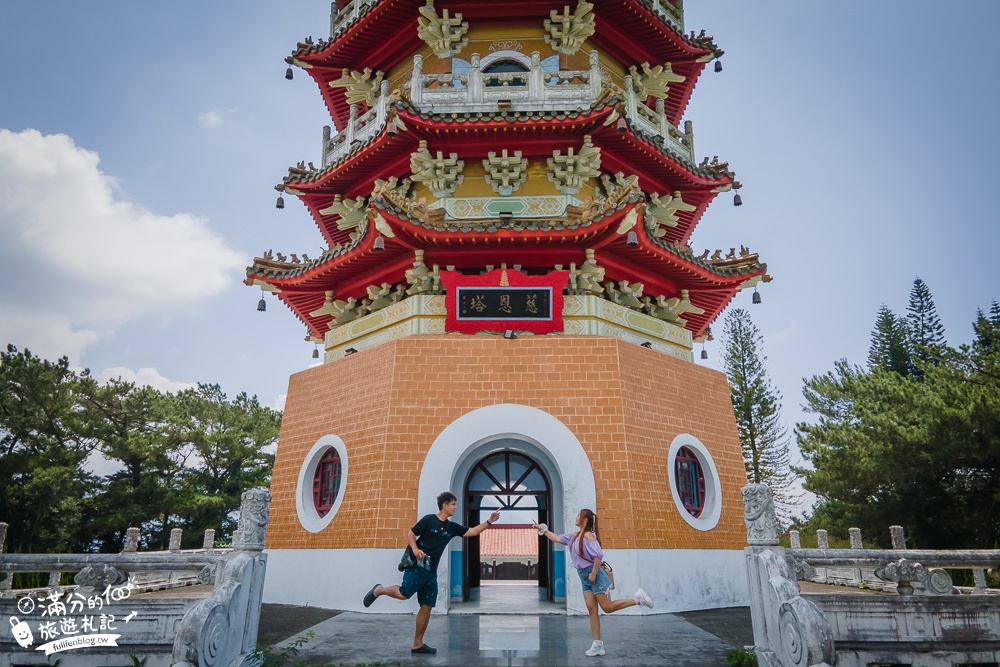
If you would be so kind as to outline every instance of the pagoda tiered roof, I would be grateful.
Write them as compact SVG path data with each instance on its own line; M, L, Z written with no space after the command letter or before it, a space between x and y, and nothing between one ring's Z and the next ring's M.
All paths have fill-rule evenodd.
M387 192L372 199L368 220L351 243L335 246L318 259L297 265L258 257L248 271L247 284L264 283L270 287L316 335L326 330L330 315L310 315L322 306L329 290L335 299L363 298L369 285L398 284L413 263L413 249L423 249L426 263L469 270L502 263L540 269L584 263L584 248L595 249L599 263L607 269L607 279L644 283L646 294L676 295L682 288L691 291L691 302L705 313L686 314L687 329L700 336L743 286L766 275L766 265L744 248L723 258L720 251L710 260L707 252L698 257L691 249L650 235L642 224L635 224L636 245L631 246L619 229L632 212L636 221L642 220L646 203L641 192L628 193L613 209L597 212L593 217L562 220L496 220L459 224L433 219L433 215L417 202L403 201ZM384 251L374 247L379 231L383 234ZM377 232L371 220L377 217L383 226Z
M601 147L604 168L610 172L638 176L640 187L647 192L669 193L680 192L693 210L679 212L677 225L666 230L666 241L687 243L702 214L718 193L732 186L735 178L725 163L695 165L666 148L661 138L647 135L635 127L624 133L607 122L622 106L617 97L611 96L589 110L569 111L531 111L501 110L486 113L442 114L417 112L403 99L395 103L396 112L408 129L391 134L387 127L323 170L292 168L283 182L285 190L295 193L307 207L328 243L334 245L347 240L347 232L337 229L337 216L321 214L338 195L345 199L370 195L373 179L408 173L410 156L421 140L427 140L436 150L459 153L463 159L482 158L495 149L499 140L516 146L528 157L550 155L552 150L578 144L580 136L591 135L595 145Z
M425 298L452 292L454 279L488 276L496 265L533 277L565 275L567 296L610 300L626 317L638 312L686 345L708 334L710 325L739 291L770 279L765 265L748 249L696 253L688 243L704 212L718 194L741 187L726 162L695 158L693 124L678 125L703 66L723 53L705 33L685 35L678 0L580 0L572 18L565 0L514 0L501 6L472 0L404 0L351 0L341 3L328 40L302 42L286 61L307 71L318 84L338 131L325 133L319 166L294 165L276 189L302 201L329 247L316 259L267 253L247 269L246 283L276 294L308 328L310 338L348 336L343 326L367 327L381 318L360 319L414 296L405 308L421 308ZM454 67L452 43L469 58L466 74ZM526 49L506 28L515 25L525 29ZM468 43L488 44L489 56L465 50ZM556 65L540 51L562 53Z
M300 42L287 60L305 69L316 82L336 127L343 130L349 118L349 106L344 88L330 87L329 83L340 78L344 69L360 71L367 69L386 72L398 65L424 45L417 33L416 3L411 0L365 0L360 2L344 3L345 8L356 7L356 12L345 12L331 39ZM699 35L683 33L679 19L671 20L671 14L679 14L668 0L604 0L594 5L598 28L589 41L620 63L637 64L647 62L653 65L671 64L674 73L684 77L684 81L671 86L664 108L672 124L679 124L700 74L708 61L724 53L703 30ZM503 12L497 12L494 4L477 0L438 0L437 6L462 15L464 20L482 26L530 22L542 23L553 11L560 12L567 3L563 0L514 0L503 3Z

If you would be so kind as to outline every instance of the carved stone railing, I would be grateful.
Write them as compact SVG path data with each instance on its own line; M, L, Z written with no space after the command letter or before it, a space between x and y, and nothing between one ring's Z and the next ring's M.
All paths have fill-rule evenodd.
M470 71L466 74L424 74L423 69L423 56L414 55L410 84L410 98L415 107L422 111L440 113L496 111L501 103L516 106L517 110L543 111L588 108L601 93L602 75L596 50L590 53L589 69L583 70L547 72L542 69L540 52L531 53L529 71L496 73L482 72L480 54L473 53L470 60Z
M977 569L994 568L1000 563L1000 551L959 551L828 549L788 549L778 546L778 529L768 486L760 484L743 487L748 546L745 550L756 651L759 663L769 667L816 666L861 667L871 664L909 664L934 667L964 663L995 663L1000 646L1000 607L994 597L975 592L969 595L956 595L944 569L928 568L923 564ZM872 566L880 579L897 582L899 595L869 594L815 593L802 593L797 582L815 576L814 566L856 568ZM912 595L920 582L926 595Z
M675 3L668 0L639 0L662 20L676 27L679 32L683 33L684 29L682 3L682 0L675 0Z
M642 131L647 134L662 137L664 141L664 148L677 157L691 162L695 161L693 125L690 120L685 122L685 130L682 132L668 121L664 111L664 100L657 100L655 109L650 109L637 95L632 76L626 76L624 89L626 96L625 105L627 118Z
M214 548L214 529L205 530L205 545L200 549L181 550L179 546L181 537L179 528L172 532L170 550L162 552L137 552L139 528L129 528L127 534L125 549L122 554L2 554L4 542L0 541L0 599L11 599L56 588L69 592L80 586L79 580L86 577L91 568L105 565L120 569L130 575L135 591L144 592L198 584L201 570L214 564L220 556L231 550ZM44 587L12 588L14 573L41 573L48 577ZM60 583L64 573L75 574L75 582L64 586ZM0 529L0 537L6 531Z
M467 74L446 73L424 74L423 69L423 56L414 55L409 94L414 107L425 112L442 113L493 112L500 108L511 108L518 111L568 111L590 108L600 97L605 83L614 87L614 82L606 81L596 50L589 53L589 68L585 70L562 70L550 72L542 70L540 52L531 53L529 72L486 73L482 71L480 55L472 54L470 70ZM671 124L665 115L662 99L653 110L638 98L632 76L627 76L624 81L626 118L645 134L662 137L664 149L691 163L695 161L691 121L686 121L684 132Z
M890 526L893 550L867 550L863 548L860 528L849 529L850 549L830 549L826 530L817 530L817 549L802 549L798 530L789 531L791 548L787 554L788 558L808 563L815 573L808 580L815 583L839 585L910 594L906 589L899 590L899 567L889 569L893 578L887 578L881 568L904 559L909 563L919 563L923 569L916 572L916 578L911 582L913 593L934 595L958 593L1000 595L1000 590L987 588L985 572L996 562L1000 552L955 550L910 550L906 549L902 526ZM952 586L950 574L940 568L972 570L975 586Z
M336 2L331 2L330 33L330 39L331 41L337 37L355 23L361 15L364 9L373 7L378 4L381 0L352 0L350 4L340 10Z
M493 112L507 108L517 111L571 111L590 108L602 94L603 73L594 50L590 55L590 68L585 70L542 71L539 52L532 53L530 70L526 72L487 73L481 71L479 54L473 54L470 73L423 73L423 55L414 55L412 73L408 83L410 101L414 108L424 113L442 113ZM690 120L685 122L683 131L670 123L664 111L663 100L658 100L654 108L648 107L637 95L632 77L625 76L625 115L632 127L647 137L662 138L662 148L678 158L693 164L695 160L693 127ZM351 105L348 120L343 130L332 136L329 126L323 130L322 168L342 160L386 128L390 98L390 81L383 80L374 106L361 115L359 104Z
M214 549L214 531L206 531L204 549L181 551L179 533L173 533L169 552L137 552L138 529L129 529L125 551L120 554L5 554L0 551L0 618L24 621L32 632L33 645L19 646L10 632L0 633L0 667L27 664L20 659L43 655L33 651L46 642L85 638L88 629L81 619L87 616L94 633L106 621L110 627L100 633L112 633L117 642L97 648L68 649L66 655L104 665L95 656L118 656L109 660L117 664L130 654L147 656L146 667L201 667L243 664L255 648L266 556L262 553L270 496L264 488L245 492L232 550ZM174 593L168 598L138 596L145 590L156 590L178 574L187 583L215 584L207 600L204 592ZM48 572L49 586L43 589L12 589L13 573ZM73 585L61 586L61 573L76 573Z
M328 128L324 128L323 151L323 167L336 162L350 154L358 146L362 145L381 132L386 124L388 106L390 102L389 91L389 82L382 80L380 90L380 94L376 101L375 105L359 117L359 106L355 104L350 105L350 112L348 121L343 130L331 138Z

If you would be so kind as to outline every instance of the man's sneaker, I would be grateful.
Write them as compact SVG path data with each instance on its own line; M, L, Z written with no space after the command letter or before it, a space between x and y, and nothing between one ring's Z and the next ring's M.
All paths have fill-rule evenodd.
M606 654L603 642L594 641L589 649L584 654L589 657L602 656Z
M638 588L633 598L638 605L644 606L648 608L653 608L654 605L652 600L649 595L644 592L642 588Z

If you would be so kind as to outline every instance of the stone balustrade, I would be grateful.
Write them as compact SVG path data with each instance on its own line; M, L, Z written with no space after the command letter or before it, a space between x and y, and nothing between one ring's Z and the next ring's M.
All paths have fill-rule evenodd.
M181 550L181 533L172 531L169 552L138 552L139 529L129 529L122 554L4 554L0 539L0 617L24 620L32 632L33 645L20 647L10 633L0 633L0 667L35 663L36 649L46 643L89 636L82 620L87 617L95 634L99 617L103 633L113 633L118 643L100 648L71 649L66 653L74 666L128 665L130 654L146 657L145 667L207 667L211 665L240 665L246 663L255 649L266 557L262 552L271 496L264 488L244 492L232 549L215 549L215 530L206 531L202 549ZM172 593L169 598L137 596L146 590L195 583L213 585L209 594L189 587L190 593ZM13 589L14 573L48 573L47 588ZM73 585L61 585L62 573L75 573ZM4 536L6 526L0 523L0 536Z
M817 536L821 548L803 549L797 533L790 536L793 548L778 547L777 523L769 489L763 484L743 488L748 545L745 550L756 653L760 665L770 667L863 667L873 664L907 664L936 667L960 664L995 664L1000 645L1000 607L986 589L984 569L1000 566L1000 551L875 549L862 549L860 531L852 531L852 549L830 549L825 531ZM831 587L829 592L803 592L797 582L815 580L819 568L845 568L854 572L868 567L879 581L896 583L896 593L844 594ZM955 589L945 568L967 568L977 572L975 589ZM904 545L901 529L893 527L894 545Z
M606 81L595 50L589 53L589 69L547 71L543 70L539 51L527 56L511 52L510 57L525 61L526 72L484 72L479 54L472 54L469 73L423 73L423 55L415 55L408 85L410 102L415 109L424 113L492 113L504 109L514 112L572 111L589 109L600 97ZM624 77L625 116L633 131L658 143L665 151L690 164L695 162L693 125L686 120L683 131L670 123L665 112L663 100L658 100L652 109L638 98L632 77ZM351 105L348 120L343 130L331 137L330 128L324 128L322 168L340 162L384 130L388 118L387 111L391 103L389 82L383 79L375 105L361 115L359 105Z

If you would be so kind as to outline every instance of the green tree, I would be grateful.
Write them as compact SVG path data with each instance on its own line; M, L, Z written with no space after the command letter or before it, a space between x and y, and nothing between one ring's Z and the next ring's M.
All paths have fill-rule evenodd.
M914 372L918 377L923 375L923 366L938 363L946 347L944 328L940 321L932 295L926 283L917 277L914 281L910 294L905 319L910 345L910 350L915 367Z
M104 489L94 501L92 521L88 523L91 538L101 551L117 551L122 548L127 527L140 527L146 547L165 549L168 543L171 515L178 500L178 478L184 466L182 429L170 398L150 387L138 387L133 383L114 378L103 385L89 379L81 384L80 403L87 422L87 433L99 453L118 468L104 477Z
M814 491L822 500L812 517L817 526L845 532L848 527L859 526L868 540L887 546L889 524L904 525L913 546L932 548L997 548L1000 532L1000 322L983 316L976 320L977 341L958 350L944 348L937 364L923 365L923 377L909 376L876 365L869 373L840 361L832 372L805 381L806 410L815 415L815 423L797 425L798 445L814 469L805 471L805 488Z
M185 422L185 438L190 454L183 476L183 491L175 511L184 518L192 543L205 528L221 529L221 534L230 534L235 528L235 513L240 504L242 492L249 488L268 485L274 461L273 448L276 444L281 422L281 413L260 404L257 397L241 393L233 400L229 400L218 384L199 384L197 391L190 390L176 396L178 409Z
M868 364L870 369L880 368L885 370L892 371L904 376L912 372L912 361L909 349L909 337L905 322L898 317L887 307L883 303L878 312L875 327L871 335L871 343L868 356Z
M771 490L779 520L786 526L792 522L801 496L794 488L796 476L791 467L791 453L786 431L780 419L780 394L773 386L767 373L766 364L767 359L763 352L763 338L746 309L734 309L726 316L723 334L723 364L728 377L731 397L748 478L751 483L766 483Z
M96 479L82 468L92 447L81 433L80 413L76 408L76 394L81 378L69 368L68 358L64 357L53 363L36 357L27 349L21 351L10 344L0 355L0 520L9 523L6 551L25 553L52 549L65 550L82 547L77 530L84 512L85 498L96 489Z

